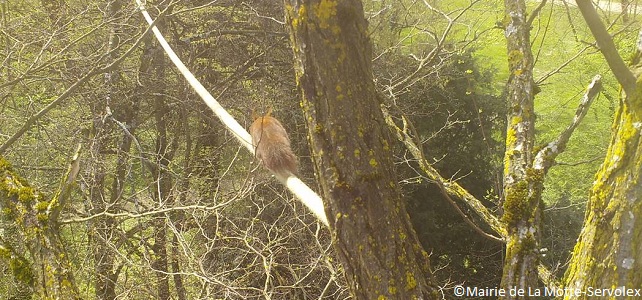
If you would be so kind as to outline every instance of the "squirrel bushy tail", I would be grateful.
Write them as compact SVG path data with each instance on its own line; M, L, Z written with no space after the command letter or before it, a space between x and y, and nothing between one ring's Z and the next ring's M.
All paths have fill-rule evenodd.
M291 148L289 137L283 125L275 118L271 116L271 108L265 116L260 116L255 119L249 130L252 138L252 142L255 148L255 156L262 162L265 167L274 172L283 176L289 176L288 172L296 175L297 169L297 159Z

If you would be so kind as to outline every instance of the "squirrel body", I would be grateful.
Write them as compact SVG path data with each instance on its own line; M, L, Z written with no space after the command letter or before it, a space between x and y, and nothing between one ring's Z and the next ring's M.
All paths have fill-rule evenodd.
M279 174L286 177L290 174L287 173L296 174L297 168L297 159L291 148L289 137L283 125L275 118L270 116L271 110L264 116L260 116L255 119L249 130L252 138L252 142L255 149L255 156L261 161L264 166L275 173Z

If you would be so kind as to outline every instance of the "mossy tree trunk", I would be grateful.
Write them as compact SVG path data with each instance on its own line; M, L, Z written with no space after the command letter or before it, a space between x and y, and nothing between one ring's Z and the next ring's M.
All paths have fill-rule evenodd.
M555 164L556 157L564 151L575 129L579 126L593 101L601 89L601 76L595 76L580 101L572 121L557 137L534 150L534 98L537 89L533 79L533 59L530 42L530 31L533 21L546 2L543 2L529 14L526 10L525 0L506 0L504 21L510 76L507 84L508 120L506 136L506 150L504 159L503 220L507 230L506 243L506 254L501 286L505 291L518 290L527 293L529 288L538 286L538 276L546 283L551 279L543 269L538 275L540 232L543 207L542 199L543 183L548 172ZM507 293L504 299L528 298L517 293ZM625 69L622 63L608 63L617 70ZM617 54L613 46L609 48L600 46L603 51ZM620 76L619 80L630 83L633 79ZM604 28L604 35L609 37Z
M584 225L574 250L572 259L566 274L566 287L587 291L589 287L610 289L615 287L640 288L642 284L642 225L642 140L640 136L642 125L642 82L638 82L637 93L626 97L621 101L614 123L614 133L603 164L596 175L596 179L590 193ZM568 295L567 299L588 299L587 295L572 296Z
M361 2L356 0L285 0L286 12L295 58L296 80L303 97L301 103L306 118L309 141L317 175L325 201L326 211L332 229L338 255L355 299L436 299L436 291L433 287L428 258L421 246L412 227L394 174L389 134L380 108L381 100L374 87L371 65L371 47Z
M0 233L0 259L8 262L15 280L26 286L40 299L80 299L75 281L69 256L65 249L60 236L60 231L57 217L64 204L59 202L61 198L69 195L58 195L51 198L47 198L35 189L23 178L16 174L8 162L0 155L0 207L2 211L3 229ZM12 232L16 234L12 236L7 236Z
M507 85L507 95L508 107L506 141L506 147L504 159L503 220L507 229L505 261L501 285L507 291L514 288L524 290L537 285L537 268L539 261L538 251L539 247L541 215L541 195L544 172L533 168L534 119L534 97L533 60L530 42L530 27L528 22L525 0L506 0L504 25L507 42L508 61L510 76ZM519 298L508 293L504 299L514 299Z
M572 259L566 274L565 286L570 289L577 289L585 292L590 289L613 289L617 288L638 289L642 286L642 223L642 140L641 136L642 124L642 87L640 58L642 50L638 47L632 70L624 68L625 64L617 53L615 46L589 1L576 1L611 69L626 93L621 100L614 120L612 136L604 162L596 175L586 210L584 225L574 250ZM567 293L565 299L590 299L588 294L578 295ZM631 299L640 297L633 290L629 290Z

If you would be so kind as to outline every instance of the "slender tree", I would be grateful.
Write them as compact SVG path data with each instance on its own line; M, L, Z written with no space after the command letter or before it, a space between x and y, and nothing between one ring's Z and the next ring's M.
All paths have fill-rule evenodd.
M156 157L156 163L153 164L152 173L156 188L152 189L152 193L151 197L160 206L162 202L167 205L172 205L174 201L172 194L173 181L169 169L169 165L174 157L175 149L170 144L169 121L171 114L167 104L166 95L167 93L163 85L154 85L150 85L154 95L154 105L155 111L154 116L157 135L155 143ZM152 222L154 229L153 239L154 243L151 249L155 255L154 260L150 266L156 271L157 285L157 299L165 300L170 299L168 267L166 218L160 217ZM151 77L151 82L159 82L165 79L166 73L165 57L158 44L155 44L155 49L152 60L153 70ZM160 22L159 28L165 28L164 22Z
M538 277L550 286L553 281L548 270L539 264L540 250L540 231L543 207L542 196L544 180L549 171L555 164L555 160L565 149L573 133L583 119L593 101L601 89L601 76L595 76L579 103L573 120L557 137L538 147L534 148L535 136L535 122L534 101L536 89L533 77L534 62L530 42L530 29L534 18L546 2L542 2L531 14L527 13L525 1L506 0L505 5L505 15L504 24L507 43L508 64L510 73L507 85L508 108L507 117L506 146L504 158L504 186L503 193L504 199L502 220L506 227L507 233L505 237L506 253L501 286L505 291L518 290L526 292L530 288L535 288L538 284ZM505 299L523 298L517 293L506 293Z
M105 212L109 206L117 203L124 189L124 178L127 170L128 158L126 154L131 146L131 138L125 134L119 146L116 167L115 178L112 182L111 189L113 193L106 192L108 184L105 162L107 160L104 149L109 147L109 137L114 124L111 120L107 120L113 101L119 99L117 87L120 82L120 70L108 70L103 73L105 92L101 97L94 101L88 101L93 120L91 130L92 135L89 150L93 160L88 163L87 174L90 184L90 201L88 209L94 213ZM116 299L116 285L119 274L115 254L110 245L117 222L113 218L107 217L95 221L90 224L89 238L92 242L94 269L95 274L94 281L95 295L97 299L106 300ZM108 22L121 16L122 1L114 1L107 4L103 17L109 24L109 33L107 43L107 54L110 59L117 59L117 50L119 41L120 25L116 22ZM127 118L121 122L131 123L134 114L134 110L127 110Z

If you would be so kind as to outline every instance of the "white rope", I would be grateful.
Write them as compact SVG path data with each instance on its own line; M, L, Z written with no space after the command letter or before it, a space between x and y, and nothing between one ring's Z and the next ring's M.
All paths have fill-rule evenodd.
M170 59L197 93L226 127L230 130L243 146L248 149L254 155L254 148L251 142L251 136L216 100L195 77L188 69L172 49L163 36L158 28L154 24L152 31ZM277 179L287 186L288 188L324 225L329 226L322 199L304 183L301 180L294 176L287 177L275 175ZM136 0L139 9L148 23L152 25L153 21L149 14L146 10L141 0Z

